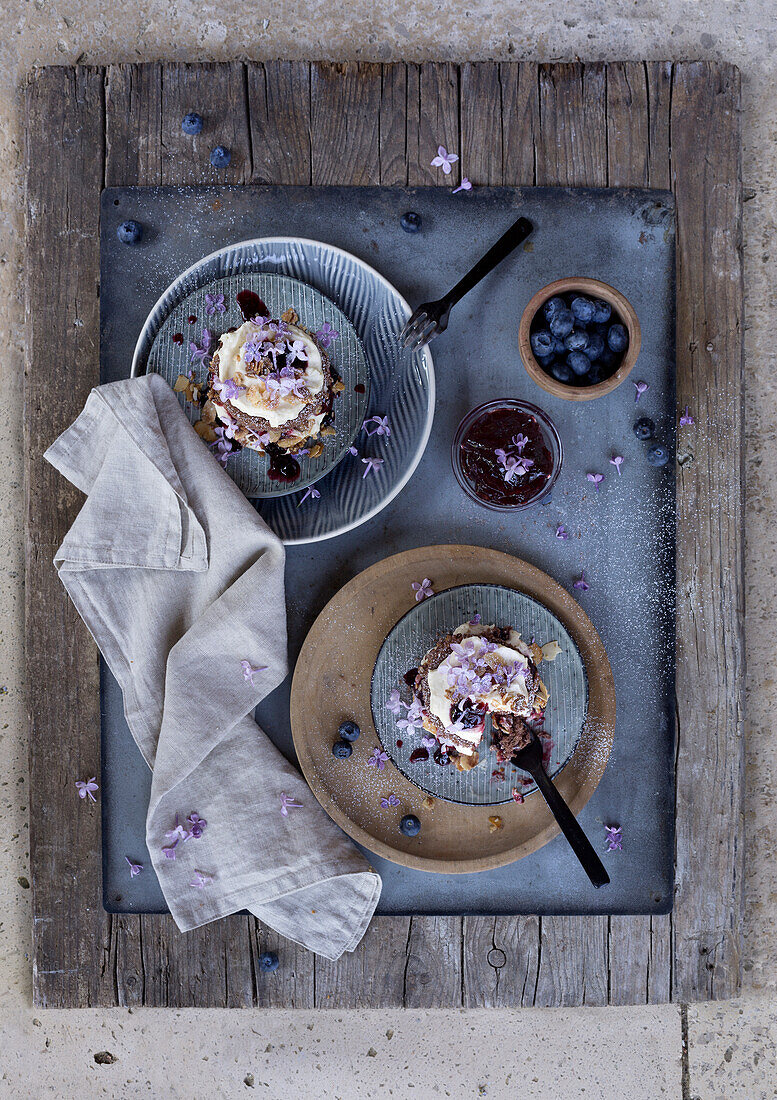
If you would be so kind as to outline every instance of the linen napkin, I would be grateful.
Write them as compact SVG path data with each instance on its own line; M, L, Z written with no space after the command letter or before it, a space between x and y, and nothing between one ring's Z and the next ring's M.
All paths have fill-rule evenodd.
M282 681L287 672L284 546L243 496L190 425L171 389L156 373L94 388L77 420L51 446L44 457L88 497L54 558L61 579L122 689L127 723L153 775L146 830L148 851L172 915L183 932L244 908L285 936L330 959L355 948L370 921L380 893L381 879L320 807L300 775L250 717L258 702Z

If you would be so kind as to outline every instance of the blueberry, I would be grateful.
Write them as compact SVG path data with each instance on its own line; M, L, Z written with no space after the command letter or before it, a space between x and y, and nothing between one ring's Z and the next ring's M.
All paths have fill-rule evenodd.
M653 438L655 431L655 423L650 417L641 417L634 423L633 428L634 433L639 440L648 440Z
M594 302L587 298L578 296L573 299L570 306L570 310L575 318L582 323L588 323L594 318L595 308Z
M530 338L530 343L532 350L536 356L541 356L546 357L552 354L553 351L554 339L550 332L546 330L541 330L532 334Z
M606 344L599 356L598 361L603 369L608 370L615 368L618 364L620 357L613 352Z
M348 742L353 742L357 740L360 735L360 727L354 722L349 720L342 722L338 729L338 735L344 740Z
M550 365L549 372L557 381L564 383L569 383L574 377L574 373L569 365L563 360L557 360Z
M589 343L589 335L584 330L578 329L574 329L571 333L564 338L564 346L567 351L586 351Z
M567 311L567 306L563 298L556 296L550 299L544 304L543 311L547 320L550 320L558 311Z
M566 349L564 341L561 337L553 336L553 353L556 355L565 355Z
M597 385L601 380L601 372L598 364L593 364L589 373L583 380L588 386Z
M400 221L401 228L408 233L418 233L421 228L421 216L417 213L412 211L408 211L401 216Z
M279 963L279 959L277 954L273 952L265 952L260 955L258 962L259 969L268 972L273 972L278 969Z
M352 745L347 740L339 740L334 742L332 749L332 753L336 758L345 759L349 758L353 751Z
M217 168L225 168L230 164L231 158L231 154L230 150L223 146L219 145L212 150L210 156L210 163Z
M624 351L628 345L628 336L626 330L623 325L617 324L613 324L609 329L607 335L607 341L608 345L613 352L620 353Z
M399 827L401 832L405 835L411 837L415 836L420 832L421 824L418 818L413 815L406 815L401 819Z
M567 356L567 364L577 376L587 375L591 367L591 362L587 355L582 352L576 351L571 351Z
M604 338L597 332L591 332L587 334L588 340L587 346L583 349L588 357L593 361L598 360L604 349Z
M593 303L594 311L592 319L596 324L603 324L609 321L612 313L612 308L610 304L600 299L595 299Z
M121 223L117 229L117 236L120 242L130 245L137 243L142 239L142 226L137 222L133 220L128 220Z
M181 126L184 133L191 136L201 133L204 125L202 116L195 112L191 112L184 116Z
M560 338L564 338L572 331L574 324L574 320L570 311L566 307L562 310L560 309L553 313L549 321L549 327L553 335Z
M658 467L665 466L669 461L669 453L666 447L659 445L654 445L647 451L647 461L652 465Z

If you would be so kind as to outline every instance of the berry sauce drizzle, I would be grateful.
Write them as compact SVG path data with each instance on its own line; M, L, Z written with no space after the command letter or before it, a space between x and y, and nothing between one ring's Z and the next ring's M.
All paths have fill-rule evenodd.
M267 476L270 480L285 484L292 484L299 478L301 471L299 462L292 456L274 444L268 444L266 450L270 463Z
M506 407L487 412L471 426L460 447L460 458L463 474L477 496L486 503L504 507L525 505L543 492L553 472L553 458L546 445L542 429L534 416L517 409ZM526 473L506 481L504 471L495 454L497 448L504 449L508 455L530 459L533 463ZM520 453L509 441L520 433L529 440Z
M268 316L268 310L266 305L262 299L254 292L250 290L242 290L236 296L236 300L245 322L257 316Z

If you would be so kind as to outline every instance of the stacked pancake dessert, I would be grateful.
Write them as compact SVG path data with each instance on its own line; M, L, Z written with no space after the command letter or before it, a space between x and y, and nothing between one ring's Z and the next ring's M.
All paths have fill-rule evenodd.
M292 455L303 450L322 432L326 432L334 396L344 388L335 378L327 355L315 336L300 326L297 314L288 309L279 320L258 316L221 335L211 362L209 398L214 407L216 418L234 432L234 440L262 452L273 447Z
M513 628L466 623L440 638L426 654L417 670L412 690L420 704L423 727L466 766L465 771L478 762L478 747L483 737L487 714L492 714L492 741L499 762L507 761L513 752L527 744L532 736L528 721L542 721L549 694L539 676L537 664L543 657L539 646L526 644Z

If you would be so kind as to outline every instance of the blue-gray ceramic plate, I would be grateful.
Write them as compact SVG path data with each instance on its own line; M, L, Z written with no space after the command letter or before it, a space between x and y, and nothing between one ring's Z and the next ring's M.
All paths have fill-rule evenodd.
M547 772L553 778L572 757L583 729L588 707L588 682L582 658L575 642L560 620L538 601L518 591L496 585L470 584L445 590L416 604L392 629L379 651L371 683L371 707L376 730L385 751L403 774L419 788L438 799L470 805L494 805L511 801L514 787L524 796L537 789L527 774L511 764L499 764L491 744L489 719L479 750L480 762L470 772L460 772L451 764L444 766L435 763L431 752L427 760L410 761L410 755L420 746L424 731L398 728L395 715L385 706L392 691L397 687L407 703L412 698L404 680L405 673L415 668L439 638L480 613L482 623L514 627L528 643L533 637L540 646L555 640L562 650L554 661L543 661L538 670L550 694L543 727L552 739Z
M167 367L163 356L154 361L154 344L170 315L194 294L197 302L213 284L225 279L234 291L262 284L263 275L287 276L310 291L309 309L332 312L332 328L342 314L353 330L353 375L360 371L358 347L365 358L367 372L365 417L387 416L390 435L369 434L360 427L362 412L359 401L344 400L331 449L325 450L323 467L306 471L294 492L262 499L257 506L267 522L286 543L307 543L331 537L355 527L376 515L402 490L420 461L431 431L435 393L433 363L427 348L412 354L402 348L397 337L410 313L409 305L379 273L346 251L319 242L289 237L244 241L212 253L181 274L160 297L145 324L136 345L132 369L133 376L151 369L179 373L177 359ZM256 495L258 474L267 460L258 454L243 454L228 461L227 470L249 497ZM187 350L192 326L199 337L203 311L193 310L199 321L176 331L183 334ZM348 434L355 425L357 456L348 453ZM314 483L320 498L305 497L306 485ZM221 332L220 316L211 315L212 331ZM363 459L382 460L370 470ZM330 349L339 370L335 341ZM302 310L298 309L303 325L310 327Z

